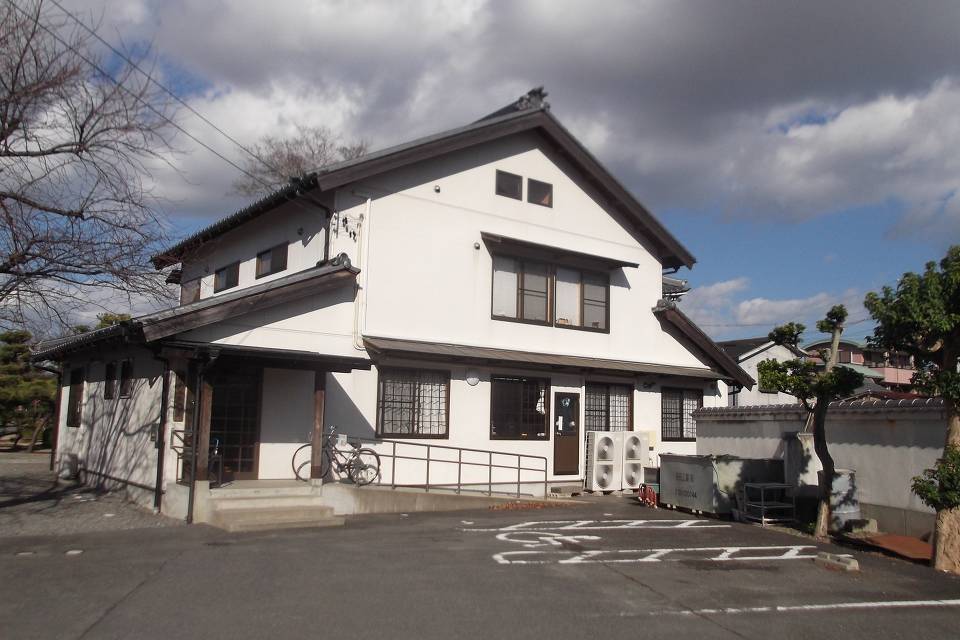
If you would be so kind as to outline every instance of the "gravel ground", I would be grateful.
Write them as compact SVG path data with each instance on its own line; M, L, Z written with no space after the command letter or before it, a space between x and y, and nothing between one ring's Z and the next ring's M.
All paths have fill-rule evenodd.
M61 480L48 470L49 453L34 454L0 451L0 537L60 535L121 530L177 526L183 523L152 512L128 501L120 493L99 493L87 487Z

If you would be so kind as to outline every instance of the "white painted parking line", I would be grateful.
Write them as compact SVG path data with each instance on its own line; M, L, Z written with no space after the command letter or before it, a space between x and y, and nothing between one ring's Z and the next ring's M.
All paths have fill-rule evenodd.
M816 546L800 545L788 546L714 547L660 548L625 550L589 550L580 552L560 550L510 551L493 554L493 559L500 564L625 564L655 562L692 560L716 562L749 561L774 561L816 558Z
M889 601L851 602L816 604L786 605L758 607L708 609L665 611L653 612L648 615L681 615L685 616L700 615L716 615L725 614L730 615L760 613L815 612L819 611L848 610L894 609L933 607L960 607L960 599L949 599L947 600L911 600Z
M591 530L648 529L678 529L682 530L720 528L728 528L732 525L708 520L557 520L553 521L534 521L524 522L497 528L472 528L463 530L470 532L542 531Z

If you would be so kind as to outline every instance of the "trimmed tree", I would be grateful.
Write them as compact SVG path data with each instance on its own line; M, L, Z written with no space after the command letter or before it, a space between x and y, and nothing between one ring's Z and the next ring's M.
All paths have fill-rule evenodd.
M31 452L41 432L50 424L54 409L57 386L56 378L49 373L35 367L31 364L29 346L31 335L26 331L9 331L0 334L0 424L17 428L22 434L27 431L33 431L30 446Z
M870 341L873 346L905 352L913 357L916 369L912 382L917 390L933 396L943 396L947 418L944 454L935 467L913 480L914 492L937 513L934 541L934 565L937 569L960 573L960 453L960 246L952 246L941 261L927 263L923 274L905 273L895 288L884 287L880 294L872 292L866 296L865 305L878 324Z
M757 364L761 387L780 391L795 396L802 404L809 414L807 425L813 432L815 451L823 470L819 480L819 504L815 535L821 538L828 536L831 519L830 499L835 473L835 463L828 449L826 427L826 417L830 402L848 396L863 383L863 375L846 367L836 367L839 342L848 313L842 304L831 308L824 319L817 323L817 330L831 335L830 347L819 352L825 365L821 365L809 359L798 358L782 362L767 360ZM797 348L805 328L803 324L793 322L775 328L769 335L769 339L777 344Z

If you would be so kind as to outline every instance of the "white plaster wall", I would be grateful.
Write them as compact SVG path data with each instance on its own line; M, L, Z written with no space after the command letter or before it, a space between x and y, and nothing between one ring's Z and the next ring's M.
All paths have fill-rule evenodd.
M233 291L281 277L314 266L323 258L324 230L326 223L326 212L320 208L302 201L291 201L208 243L186 258L182 265L182 283L201 278L201 299L217 294L213 293L215 271L240 260L239 286L221 292ZM256 254L284 242L288 244L288 262L286 271L256 279Z
M354 315L354 286L347 284L337 289L228 319L208 326L179 334L176 338L184 340L230 345L308 351L352 357L364 357L366 352L357 350L354 346L352 327Z
M308 442L313 425L314 372L310 371L275 369L265 369L263 373L258 478L263 479L293 478L291 459L296 449L302 444Z
M57 456L58 468L62 469L69 455L77 456L81 468L87 470L87 482L92 485L110 489L122 487L124 482L140 485L127 487L131 495L144 504L152 500L150 492L156 483L157 450L155 444L159 422L159 412L162 382L162 364L152 358L147 350L132 349L121 351L100 350L94 358L66 362ZM133 384L130 397L107 399L103 397L106 362L133 357ZM69 395L69 370L79 366L86 370L81 423L80 427L66 427L66 418Z
M882 413L838 413L828 416L827 430L829 447L837 467L853 469L856 473L861 502L914 511L931 512L910 491L910 478L933 466L942 451L946 422L942 413L927 411L893 410ZM737 419L702 416L698 419L698 433L697 454L730 454L744 457L783 458L785 449L782 433L800 431L804 422L804 412L797 412Z
M577 481L583 477L584 441L581 427L580 458L580 474L559 476L553 473L553 434L545 441L500 440L490 438L490 377L494 374L515 374L550 378L551 425L555 419L553 393L569 391L580 394L580 426L584 425L585 387L586 382L608 382L634 385L633 429L640 431L650 431L654 457L662 451L695 453L696 443L660 443L660 397L658 385L647 390L630 378L571 375L532 370L455 366L447 367L440 364L402 360L390 362L389 366L440 369L451 373L450 396L449 437L445 439L411 439L396 452L400 455L423 456L425 449L412 443L432 446L432 456L457 456L455 452L443 452L443 446L518 453L546 457L549 481ZM370 371L329 374L327 380L325 427L336 426L341 433L372 439L376 437L377 370L374 366ZM409 484L426 480L423 464L407 461L398 463L397 482ZM304 443L307 439L306 432L311 424L312 396L305 390L298 392L302 398L304 428L294 432ZM456 482L455 465L432 465L430 480ZM707 407L724 401L711 383L703 386ZM465 468L463 481L487 481L486 470L478 468L472 470ZM496 472L502 480L516 480L516 471L504 470ZM465 461L488 462L487 455L465 454ZM466 381L468 371L477 372L480 382L471 387ZM277 398L264 400L265 405L277 402L284 392L279 388L270 391ZM389 481L391 470L388 460L383 460L384 481ZM520 477L525 480L543 477L539 474L522 472ZM504 457L497 464L516 465L516 458ZM392 445L379 445L378 450L385 453L392 450ZM536 466L542 463L525 459L522 466ZM287 473L282 464L277 463L276 469ZM264 430L263 441L269 440ZM289 459L283 463L289 469Z
M389 173L337 192L337 211L354 225L363 220L358 238L336 232L332 240L333 253L347 252L361 269L360 281L366 301L363 334L700 367L704 364L672 335L664 330L651 312L662 292L661 263L618 216L604 208L582 186L575 172L540 148L537 137L531 134L502 140ZM598 333L493 320L491 316L492 257L481 237L481 231L638 263L638 268L627 267L611 273L610 333ZM554 184L554 208L548 208L495 195L494 180L498 169Z
M764 351L749 357L740 362L740 366L757 382L752 389L743 389L736 396L737 406L754 406L784 404L795 404L798 400L793 396L782 392L765 393L760 390L759 375L757 368L760 362L771 359L782 362L796 358L795 354L785 347L778 345L774 345Z

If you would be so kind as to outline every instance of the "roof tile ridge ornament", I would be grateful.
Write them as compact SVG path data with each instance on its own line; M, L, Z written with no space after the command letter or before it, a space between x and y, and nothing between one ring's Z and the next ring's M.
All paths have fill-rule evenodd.
M543 110L550 110L550 104L545 99L549 94L545 90L543 85L532 89L518 99L515 104L518 110L538 109Z

